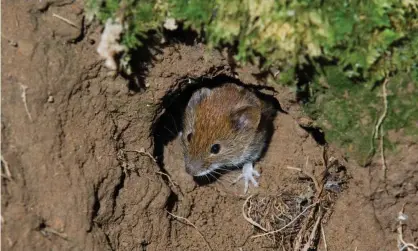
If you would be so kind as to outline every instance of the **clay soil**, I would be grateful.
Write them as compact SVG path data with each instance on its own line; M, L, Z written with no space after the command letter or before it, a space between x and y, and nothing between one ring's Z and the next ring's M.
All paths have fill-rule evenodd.
M107 70L96 53L101 30L97 24L87 25L83 18L82 2L68 0L50 1L2 0L2 74L1 79L2 91L1 137L2 167L1 202L1 250L209 250L261 250L283 250L268 237L250 238L264 232L243 219L242 210L246 197L242 193L242 186L229 183L240 173L233 170L216 181L201 185L185 173L182 154L177 137L178 117L190 86L198 88L200 79L208 85L219 75L239 79L245 84L264 89L264 81L255 67L238 68L233 66L223 53L208 50L201 43L175 41L137 54L143 61L137 66L141 76L131 81ZM301 168L319 177L323 168L323 149L326 149L326 159L337 158L346 176L341 187L332 193L332 201L322 222L327 249L322 234L318 246L318 250L398 250L398 213L404 205L408 219L404 221L403 238L410 243L418 243L418 146L399 132L389 132L390 140L399 142L397 153L386 153L387 175L382 176L382 163L378 155L371 166L364 168L345 158L343 152L331 145L325 146L320 134L305 129L299 124L306 122L294 93L288 88L277 85L261 91L279 101L285 113L279 111L274 122L274 133L269 147L263 159L255 165L261 173L259 188L251 188L249 194L260 196L273 196L285 193L307 198L315 187L312 181L289 167ZM74 27L52 14L57 14L74 22Z

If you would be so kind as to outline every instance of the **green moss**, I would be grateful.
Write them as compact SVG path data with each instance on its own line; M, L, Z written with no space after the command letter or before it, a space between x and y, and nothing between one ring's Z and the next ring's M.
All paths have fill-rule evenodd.
M384 126L386 130L395 130L403 128L405 135L415 137L418 139L418 85L417 78L413 79L410 74L398 74L390 80L388 87L389 91L388 102L389 103L388 114Z
M369 155L374 146L378 143L373 137L374 130L379 117L384 113L384 103L381 85L371 89L365 88L361 83L357 83L344 76L337 67L333 66L323 67L323 74L319 75L311 84L311 90L315 99L305 106L305 112L315 118L317 125L321 127L326 133L326 137L327 141L336 143L347 150L348 155L355 158L362 164L366 164L371 156ZM387 114L382 125L384 132L402 129L405 135L413 137L418 140L418 80L413 78L415 73L402 73L390 78L387 87L387 97L388 105ZM384 144L394 150L394 146L389 141Z

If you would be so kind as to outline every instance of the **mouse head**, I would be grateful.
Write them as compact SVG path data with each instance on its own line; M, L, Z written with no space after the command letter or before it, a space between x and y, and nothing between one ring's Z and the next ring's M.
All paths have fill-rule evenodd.
M190 99L184 115L183 130L181 137L184 153L186 170L190 175L197 176L205 175L214 170L222 166L235 166L245 161L250 156L246 156L251 152L251 144L256 134L261 115L261 110L258 100L252 94L238 86L229 86L212 89L203 88L195 92Z

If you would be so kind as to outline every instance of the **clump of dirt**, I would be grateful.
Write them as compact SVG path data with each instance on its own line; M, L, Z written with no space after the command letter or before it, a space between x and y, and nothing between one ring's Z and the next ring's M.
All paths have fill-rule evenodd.
M272 245L271 236L256 238L251 236L266 233L245 219L241 213L249 195L242 195L242 186L230 184L239 172L230 172L205 185L199 185L185 171L175 125L181 115L181 107L192 89L201 86L202 81L208 84L218 76L224 76L258 88L267 96L278 100L285 113L277 113L270 145L263 159L255 165L260 172L259 187L250 189L253 198L270 198L269 203L262 204L252 201L258 210L247 213L269 232L285 225L259 216L269 214L265 210L281 201L290 206L298 204L278 195L289 193L307 202L289 213L293 219L310 205L320 205L324 209L321 221L325 231L313 230L319 214L305 216L288 230L305 231L294 239L304 245L309 241L310 233L315 232L314 245L321 247L326 243L329 250L393 250L397 245L399 222L396 218L404 203L407 219L403 221L403 240L417 243L417 163L415 142L400 142L400 154L386 157L387 178L380 178L381 165L378 161L366 170L347 160L332 146L326 147L324 137L317 129L306 127L305 119L292 89L280 86L267 86L255 67L233 68L223 53L208 50L200 43L186 44L174 43L144 52L148 60L139 62L137 70L143 73L137 80L148 89L131 88L127 80L104 68L96 53L101 30L99 26L85 23L81 2L64 0L54 1L23 1L6 1L2 17L2 160L2 248L6 250L207 250L246 250L275 249L278 245Z

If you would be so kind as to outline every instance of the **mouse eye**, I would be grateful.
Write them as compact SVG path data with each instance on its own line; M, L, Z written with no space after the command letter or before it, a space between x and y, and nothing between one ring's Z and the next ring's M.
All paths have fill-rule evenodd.
M220 149L220 145L218 144L214 144L213 146L212 144L211 151L210 149L211 153L215 154L219 153Z
M190 142L192 137L192 133L189 133L187 136L187 141Z

